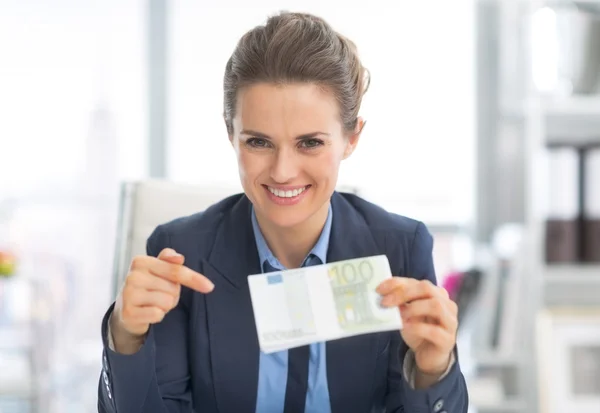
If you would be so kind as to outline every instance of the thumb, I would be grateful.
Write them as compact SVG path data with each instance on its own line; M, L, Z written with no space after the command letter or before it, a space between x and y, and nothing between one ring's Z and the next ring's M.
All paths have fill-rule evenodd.
M157 258L163 261L169 262L169 263L182 265L185 261L185 257L174 250L170 248L164 248L160 253Z

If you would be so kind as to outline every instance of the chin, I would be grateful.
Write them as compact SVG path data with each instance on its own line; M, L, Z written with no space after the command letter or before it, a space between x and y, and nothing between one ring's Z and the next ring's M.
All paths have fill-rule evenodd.
M319 213L327 200L322 201L324 202L315 202L309 205L296 206L292 207L282 207L277 205L267 204L266 208L261 208L261 213L263 217L275 226L281 228L293 228L298 227L305 223L310 221L313 217Z
M311 214L306 211L293 211L289 209L287 210L277 206L271 206L262 211L261 211L264 218L265 218L274 225L281 228L292 228L297 226L308 220L312 214Z

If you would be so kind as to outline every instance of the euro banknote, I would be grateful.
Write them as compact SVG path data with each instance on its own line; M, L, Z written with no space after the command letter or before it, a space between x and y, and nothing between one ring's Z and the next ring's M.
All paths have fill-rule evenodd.
M402 329L402 323L399 308L385 308L380 305L381 296L376 292L377 285L392 276L389 263L385 254L278 272L250 275L248 279L260 349L266 354L318 342L331 340L363 334Z

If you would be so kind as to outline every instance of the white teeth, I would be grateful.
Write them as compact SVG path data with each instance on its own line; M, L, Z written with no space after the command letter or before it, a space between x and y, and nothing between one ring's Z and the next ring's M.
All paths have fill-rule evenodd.
M269 191L275 195L282 198L289 198L297 196L303 192L306 188L302 188L298 189L285 191L276 189L271 187L268 187Z

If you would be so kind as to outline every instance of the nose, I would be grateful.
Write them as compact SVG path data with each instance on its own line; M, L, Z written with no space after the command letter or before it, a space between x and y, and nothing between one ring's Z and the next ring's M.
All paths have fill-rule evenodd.
M298 163L297 154L292 150L285 148L281 148L274 154L274 161L271 170L270 176L273 181L282 184L292 181L298 174Z

